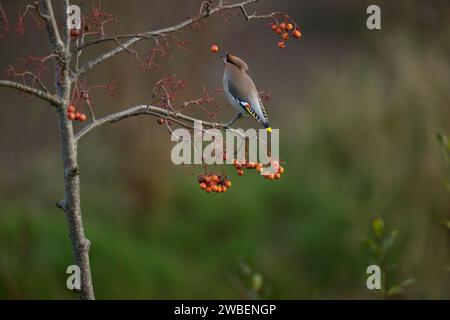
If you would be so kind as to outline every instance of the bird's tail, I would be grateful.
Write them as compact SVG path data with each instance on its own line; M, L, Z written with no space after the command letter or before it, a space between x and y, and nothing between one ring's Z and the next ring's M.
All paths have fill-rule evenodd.
M270 132L268 133L272 132L272 129L269 123L267 122L268 123L264 123L263 125L267 132Z

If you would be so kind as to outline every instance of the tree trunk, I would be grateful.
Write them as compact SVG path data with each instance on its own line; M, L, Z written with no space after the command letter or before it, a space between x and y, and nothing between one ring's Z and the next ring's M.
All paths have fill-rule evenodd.
M89 252L90 242L85 236L81 213L80 198L80 183L78 162L77 155L77 146L74 138L72 122L67 119L65 110L66 106L58 110L61 143L62 147L62 153L64 173L65 195L63 200L62 207L65 212L69 228L69 232L73 250L75 262L80 269L81 273L81 284L80 293L81 299L95 299L92 282L89 258Z

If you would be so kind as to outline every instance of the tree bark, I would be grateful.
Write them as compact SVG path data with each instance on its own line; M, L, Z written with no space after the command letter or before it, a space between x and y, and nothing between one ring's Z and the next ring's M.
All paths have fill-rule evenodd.
M61 108L58 113L63 162L64 174L65 196L63 200L62 206L65 213L69 228L69 232L75 261L81 272L81 280L80 295L81 299L87 299L91 300L95 299L90 268L89 252L90 242L85 236L81 212L80 199L80 182L79 169L77 155L77 145L74 137L72 123L67 119L66 115L65 108Z

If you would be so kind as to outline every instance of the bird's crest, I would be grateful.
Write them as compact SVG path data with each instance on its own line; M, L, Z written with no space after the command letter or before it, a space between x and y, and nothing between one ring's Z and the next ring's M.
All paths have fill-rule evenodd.
M239 68L243 71L248 71L249 69L248 65L240 58L236 56L228 54L226 56L226 61L229 63L233 64Z

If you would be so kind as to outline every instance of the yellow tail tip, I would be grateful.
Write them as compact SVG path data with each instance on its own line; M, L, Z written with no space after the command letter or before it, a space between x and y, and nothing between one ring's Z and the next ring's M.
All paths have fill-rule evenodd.
M269 128L266 128L267 132L270 132L268 133L272 132L272 128L271 127L267 127Z

